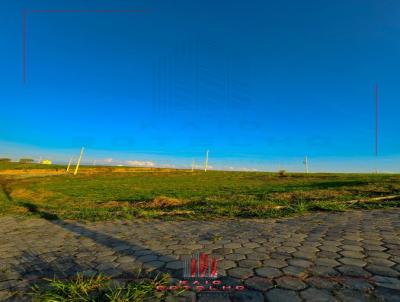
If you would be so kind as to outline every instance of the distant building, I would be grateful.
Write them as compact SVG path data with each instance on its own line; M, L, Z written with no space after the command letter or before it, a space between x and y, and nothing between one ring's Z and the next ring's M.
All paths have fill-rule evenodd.
M43 160L39 163L43 164L50 165L52 164L52 161L50 160L44 159L46 160Z

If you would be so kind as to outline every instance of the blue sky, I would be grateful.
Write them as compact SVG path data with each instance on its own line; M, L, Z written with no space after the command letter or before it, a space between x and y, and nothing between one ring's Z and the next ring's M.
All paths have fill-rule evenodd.
M308 155L315 171L369 171L377 168L387 171L400 171L400 145L399 134L400 90L400 4L397 0L278 1L89 1L2 1L0 12L0 72L1 81L0 156L19 156L47 157L57 161L65 161L85 145L87 162L151 162L159 166L165 165L188 166L194 158L200 165L206 149L210 149L210 164L216 168L274 170L280 168L302 170L302 158ZM374 90L379 83L380 110L379 149L380 159L374 159ZM26 84L22 82L22 9L27 9L26 28ZM103 9L138 9L138 12L94 12ZM84 10L79 12L64 12L56 10Z

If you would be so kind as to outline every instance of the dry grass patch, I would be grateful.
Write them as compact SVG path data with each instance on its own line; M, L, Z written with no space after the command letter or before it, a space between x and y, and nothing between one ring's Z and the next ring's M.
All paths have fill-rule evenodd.
M350 195L351 192L344 190L314 190L310 191L286 192L279 192L268 194L265 198L272 200L277 200L290 202L305 201L328 200L334 200L343 198L343 196Z
M183 205L187 203L186 201L181 199L168 197L164 196L158 196L150 201L150 202L145 203L146 208L147 207L156 208L164 208L174 206L179 206Z

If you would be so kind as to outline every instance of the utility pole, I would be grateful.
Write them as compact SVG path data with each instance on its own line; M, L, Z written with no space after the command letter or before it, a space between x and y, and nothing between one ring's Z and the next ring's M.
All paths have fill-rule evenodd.
M308 163L308 159L306 155L304 161L305 162L303 162L305 166L306 173L309 173Z
M68 165L66 171L68 174L70 167L71 163L73 158L71 157L68 163Z
M376 84L375 91L375 149L376 164L377 166L378 164L378 140L379 136L378 127L378 84ZM374 172L378 173L378 169L376 165L376 167L376 171Z
M78 175L77 174L80 164L81 160L83 155L84 147L82 147L81 150L79 158L74 172L74 175Z
M206 151L205 164L204 171L207 172L208 164L209 150Z
M192 164L191 172L194 172L195 162L193 159Z

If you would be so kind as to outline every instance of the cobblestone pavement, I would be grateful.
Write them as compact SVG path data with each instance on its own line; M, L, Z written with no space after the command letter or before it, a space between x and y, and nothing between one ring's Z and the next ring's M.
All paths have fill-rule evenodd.
M202 251L219 258L218 269L224 283L235 284L243 280L246 290L242 292L230 293L197 294L197 302L214 301L328 301L400 301L400 209L389 210L357 211L338 213L314 213L303 216L282 219L249 220L242 219L206 221L146 221L142 220L80 223L72 221L49 221L42 219L17 220L11 217L0 217L1 228L0 237L0 301L25 301L27 297L19 295L44 277L59 277L72 276L78 271L89 275L98 272L117 277L141 267L148 271L169 272L178 279L182 274L182 258L196 251ZM194 301L193 293L178 301Z

